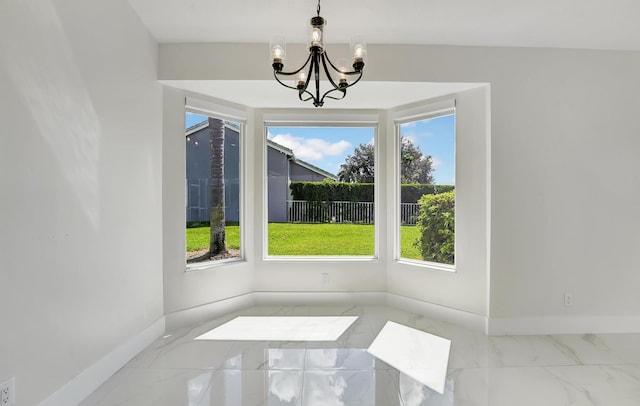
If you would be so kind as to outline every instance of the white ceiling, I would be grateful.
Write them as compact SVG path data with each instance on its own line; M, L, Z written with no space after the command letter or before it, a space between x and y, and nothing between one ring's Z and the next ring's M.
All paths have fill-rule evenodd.
M348 43L351 36L361 33L368 43L388 43L542 47L625 50L640 50L640 0L368 0L364 1L344 0L322 0L322 15L327 21L326 35L328 42ZM158 42L268 42L273 35L283 34L290 43L305 43L309 18L315 14L316 0L128 0Z
M353 35L362 35L368 43L395 44L425 44L567 48L640 51L640 0L365 0L322 0L321 14L327 21L325 37L327 43L348 43ZM284 35L288 43L303 43L307 41L309 19L315 14L317 0L128 0L159 43L202 42L251 42L267 44L274 35ZM468 84L401 83L381 83L369 82L364 79L340 102L327 101L325 108L387 108L470 88ZM173 81L166 84L252 107L272 107L277 108L302 107L295 94L271 81Z

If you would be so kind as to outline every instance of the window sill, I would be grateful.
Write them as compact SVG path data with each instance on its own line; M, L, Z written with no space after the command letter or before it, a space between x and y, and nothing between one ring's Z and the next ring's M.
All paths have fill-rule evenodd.
M294 262L375 262L379 261L379 258L374 256L268 256L263 258L264 261L270 261L277 262L281 261Z
M236 258L231 258L218 260L214 261L210 261L198 263L192 263L186 265L185 272L200 271L208 270L209 269L224 266L248 262L242 257L238 257Z
M455 265L450 265L444 264L425 261L416 260L401 258L395 261L399 264L414 266L436 271L441 271L453 273L457 272Z

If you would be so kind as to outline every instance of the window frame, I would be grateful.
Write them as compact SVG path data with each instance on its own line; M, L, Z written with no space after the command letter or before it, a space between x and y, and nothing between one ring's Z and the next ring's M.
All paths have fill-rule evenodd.
M342 114L329 112L320 119L317 115L291 113L279 113L265 114L262 124L263 128L262 134L263 140L262 154L263 158L263 173L267 174L268 156L267 141L269 127L321 127L334 128L338 127L369 128L373 129L374 149L374 166L378 169L380 161L380 118L378 114L368 114L358 113ZM262 224L263 228L263 253L262 260L268 262L301 262L308 261L319 262L356 261L363 262L380 260L380 236L379 225L381 220L380 213L380 176L375 176L374 181L374 249L373 255L353 256L320 256L316 255L298 256L269 255L268 250L269 246L268 229L268 175L262 177L264 201L262 206L263 214Z
M454 239L454 264L447 264L429 261L406 258L401 257L401 229L402 223L400 219L401 215L400 211L401 203L401 161L400 157L401 149L401 125L419 121L427 120L450 115L454 115L454 172L455 186L457 189L457 156L456 149L457 139L456 120L457 120L455 99L448 99L422 106L395 112L393 117L394 151L393 166L394 164L394 219L393 223L394 227L394 261L400 264L404 264L439 271L443 271L453 273L457 272L457 246L458 238ZM458 218L458 209L456 200L455 213L455 218ZM456 221L454 232L456 236L459 229Z
M239 133L238 137L239 159L238 165L239 187L239 214L240 252L238 257L192 263L187 263L186 252L185 246L185 272L201 271L214 268L240 263L246 262L246 201L245 197L246 179L246 143L247 115L246 111L234 108L226 105L210 102L202 99L187 97L185 101L184 115L190 113L237 123ZM187 207L188 201L188 186L186 183L186 148L185 150L185 165L183 169L183 177L185 180L185 187L184 206Z

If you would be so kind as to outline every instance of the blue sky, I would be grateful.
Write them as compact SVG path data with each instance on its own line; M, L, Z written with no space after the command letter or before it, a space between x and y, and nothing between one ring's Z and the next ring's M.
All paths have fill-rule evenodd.
M442 184L453 185L455 181L455 115L448 115L401 125L400 135L404 137L410 139L414 145L418 147L423 154L432 156L433 166L434 170L433 174L436 184Z
M374 128L332 127L268 127L268 138L293 150L296 157L335 174L339 171L340 164L344 163L347 156L353 154L355 148L362 144L372 143L374 139ZM450 115L401 125L401 135L409 139L426 155L431 155L434 163L434 176L436 184L454 184L454 116ZM187 128L202 121L207 118L187 112L186 121Z
M348 155L353 155L355 149L361 144L370 144L374 142L375 129L371 127L358 128L350 127L268 127L268 138L277 143L285 146L293 150L296 157L334 174L339 173L340 165L344 163Z

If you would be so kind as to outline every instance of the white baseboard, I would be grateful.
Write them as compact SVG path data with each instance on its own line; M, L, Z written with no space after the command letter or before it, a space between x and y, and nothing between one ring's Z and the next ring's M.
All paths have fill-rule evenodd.
M382 292L253 292L255 305L323 305L346 304L362 305L373 304L386 304L386 293Z
M191 326L195 324L205 322L217 317L250 307L258 305L323 305L347 303L360 304L386 304L386 294L382 292L253 292L242 295L171 313L165 316L167 332L183 327Z
M640 316L573 316L569 317L551 316L545 317L509 318L490 318L488 324L488 335L535 335L558 334L594 334L617 333L640 333Z
M39 403L39 406L69 406L78 404L103 384L108 379L137 355L165 332L165 318L163 317L138 334L123 343L85 370L43 401Z
M252 293L245 294L222 300L183 310L178 311L165 315L166 325L166 330L170 331L200 323L255 305L254 294Z
M415 313L438 320L451 323L476 331L481 332L486 334L487 318L483 316L468 312L435 304L391 293L386 293L387 300L386 304L390 306L398 309Z

